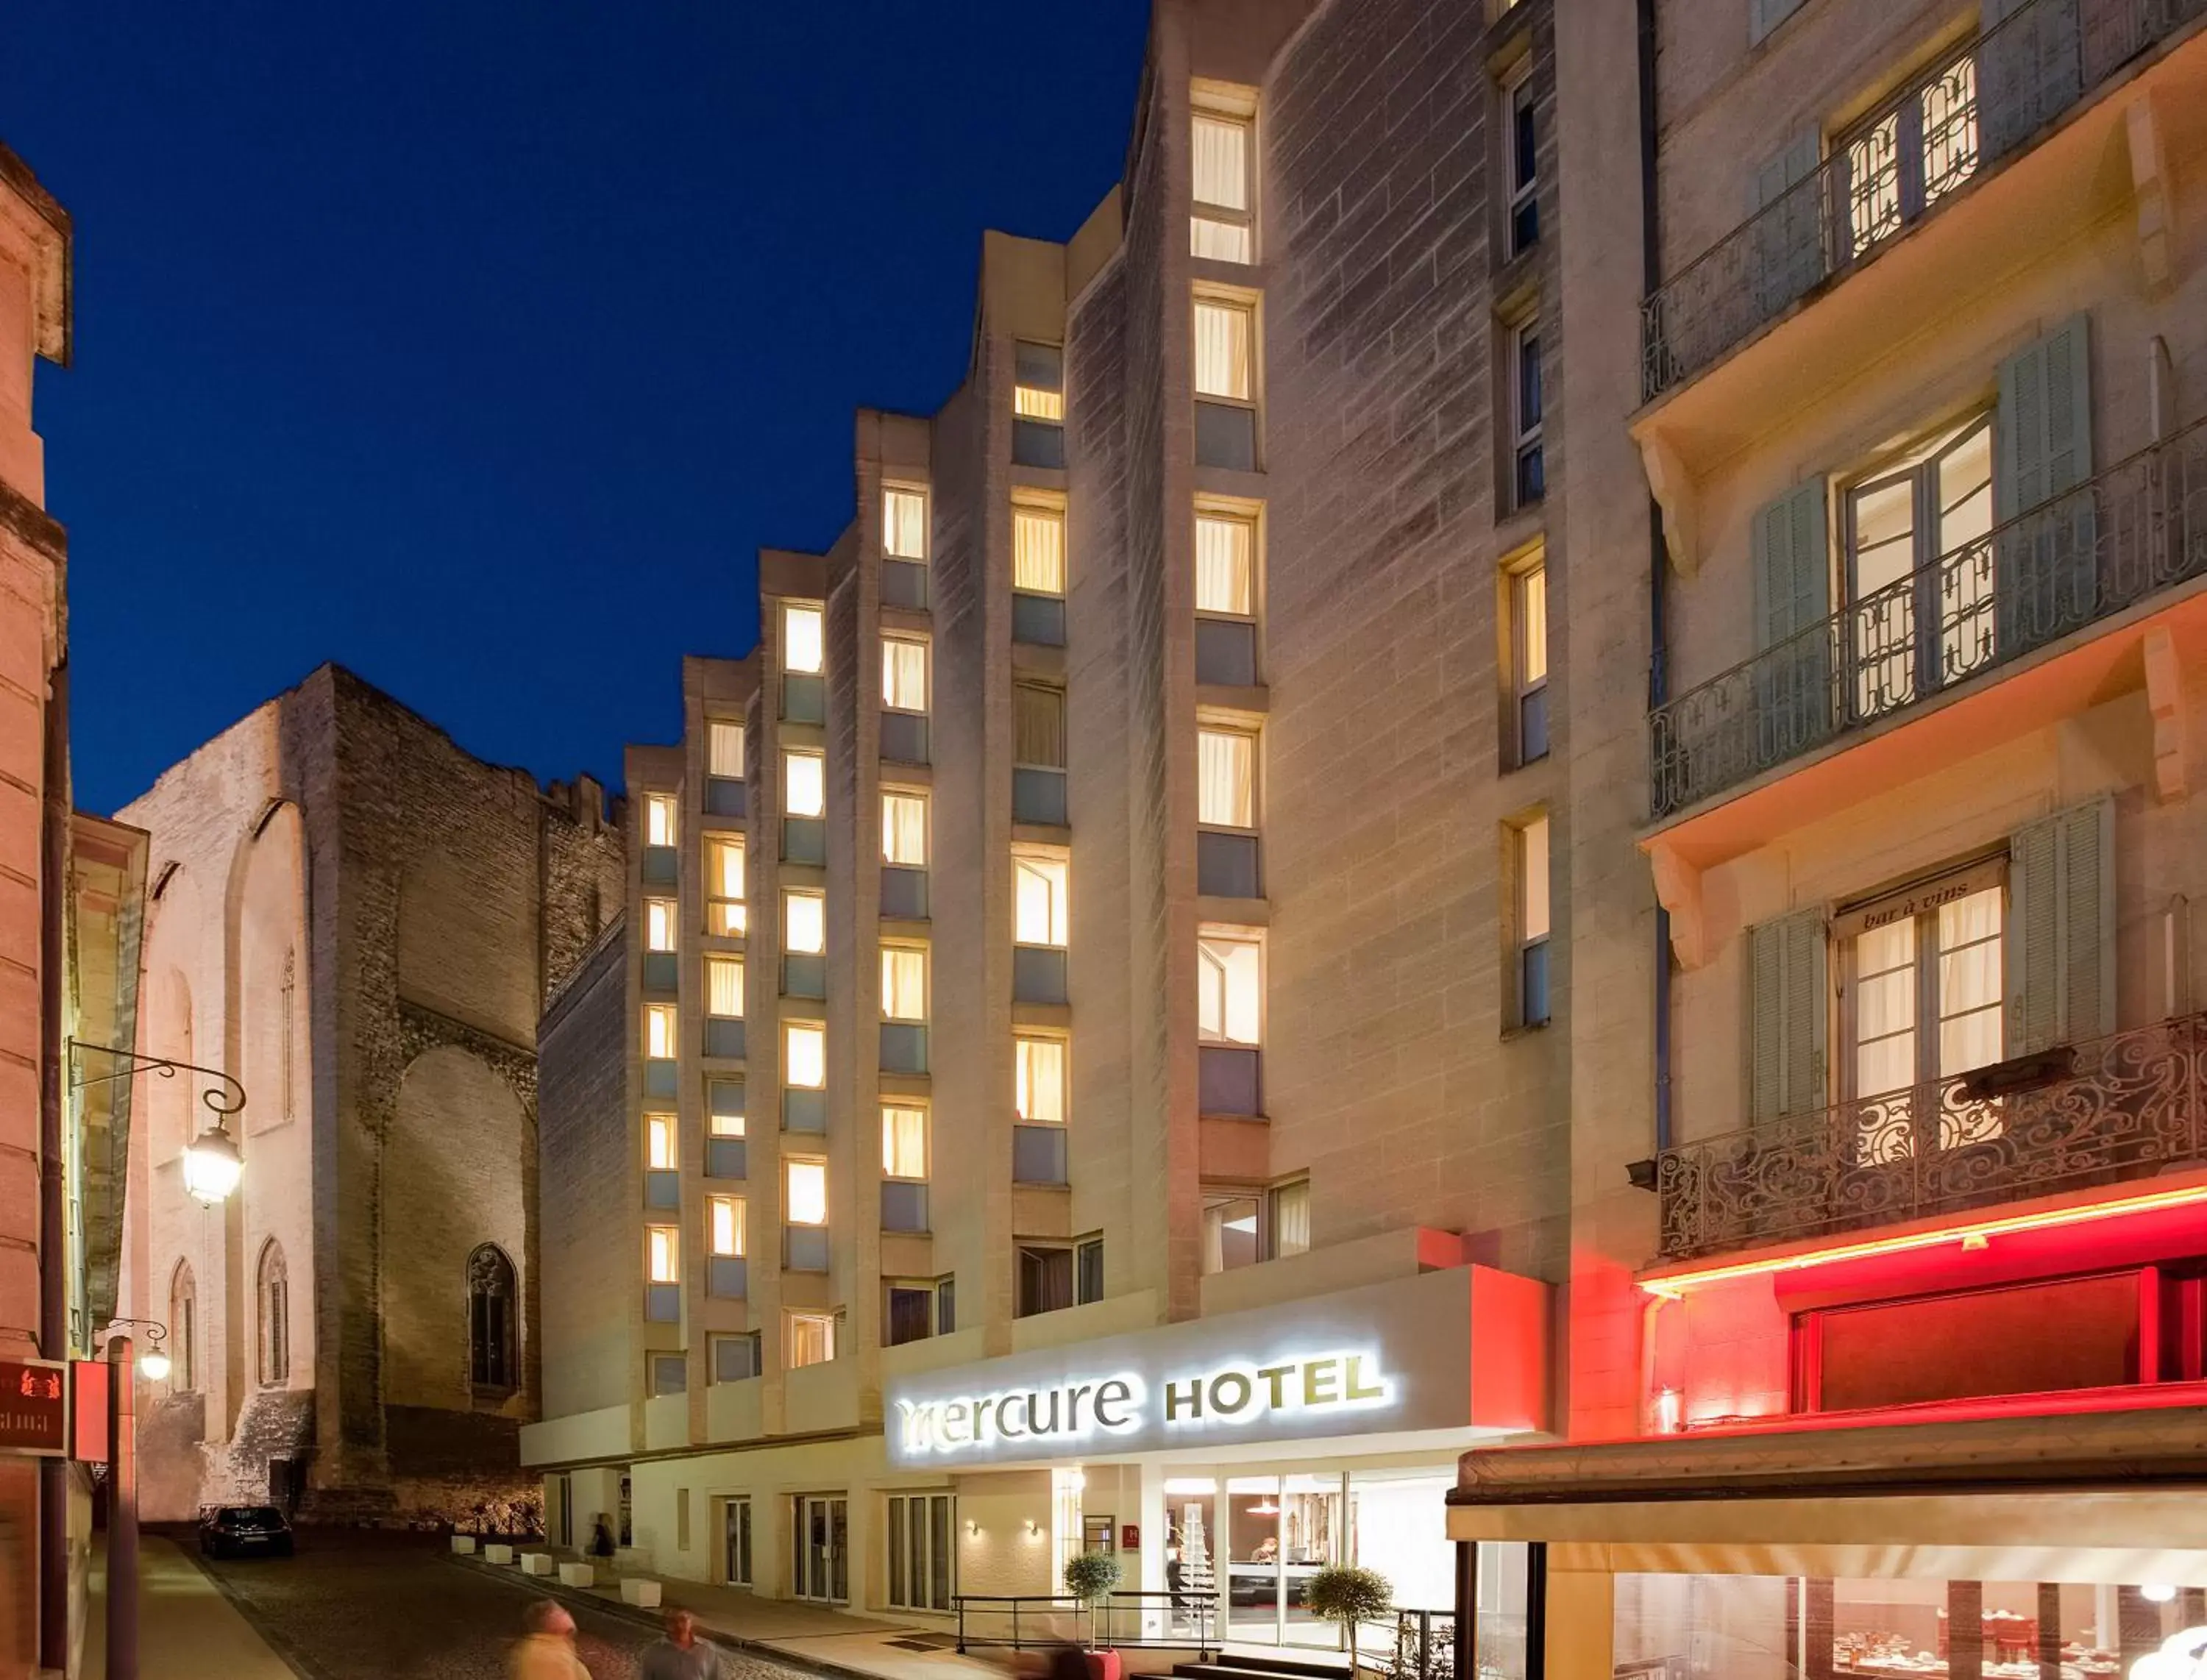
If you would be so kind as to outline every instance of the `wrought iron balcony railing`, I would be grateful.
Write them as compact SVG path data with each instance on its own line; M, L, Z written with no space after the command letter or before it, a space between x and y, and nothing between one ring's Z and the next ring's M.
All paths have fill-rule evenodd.
M1709 365L1800 299L1875 259L1897 237L1983 170L2025 148L2044 126L2113 76L2131 59L2207 11L2207 0L2031 0L1944 57L1833 143L1825 157L1642 302L1643 399L1650 402Z
M2074 490L2044 502L1657 708L1648 716L1652 816L1659 820L1827 743L1977 678L2006 662L2207 571L2207 420L2117 463Z
M1982 1095L1964 1078L1858 1100L1672 1148L1657 1159L1663 1259L1683 1259L1761 1244L1821 1236L2146 1177L2180 1165L2207 1163L2207 1115L2203 1115L2202 1077L2207 1077L2207 1014L2190 1014L2075 1046L2049 1056L2048 1082L2002 1096Z

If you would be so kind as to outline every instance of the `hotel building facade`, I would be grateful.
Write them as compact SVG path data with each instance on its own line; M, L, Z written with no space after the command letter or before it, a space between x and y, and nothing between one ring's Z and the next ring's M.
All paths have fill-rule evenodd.
M1479 1547L1528 1545L1526 1592L1483 1599L1477 1621L1526 1626L1528 1671L1559 1675L2087 1677L2150 1673L2165 1640L2207 1644L2207 1148L2198 897L2207 887L2207 834L2189 785L2207 712L2207 8L2183 0L1990 0L1978 7L1851 0L1751 0L1643 9L1648 256L1638 391L1617 421L1640 448L1661 535L1640 847L1663 907L1672 959L1658 995L1659 1099L1651 1151L1623 1119L1576 1109L1565 1444L1473 1450L1451 1503L1450 1534Z
M956 1595L1052 1594L1074 1551L1109 1546L1125 1581L1237 1641L1334 1643L1300 1607L1301 1580L1334 1558L1380 1568L1403 1604L1445 1611L1458 1590L1444 1501L1465 1448L1552 1426L1558 1289L1569 1278L1576 1093L1647 1114L1654 904L1630 838L1638 820L1648 530L1637 450L1620 427L1581 438L1576 412L1626 413L1636 386L1635 135L1630 104L1558 101L1558 81L1632 75L1632 9L1607 4L1559 33L1550 6L1165 0L1156 7L1122 182L1065 244L988 235L968 377L934 416L858 415L852 523L825 554L762 553L760 644L745 660L686 662L681 742L631 750L626 913L553 1000L541 1031L543 1421L523 1432L555 1541L585 1545L601 1516L643 1568L864 1610L947 1615Z

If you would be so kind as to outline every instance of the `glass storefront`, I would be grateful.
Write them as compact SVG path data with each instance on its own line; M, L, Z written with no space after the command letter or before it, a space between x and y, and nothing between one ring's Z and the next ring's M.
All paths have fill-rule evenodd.
M2136 1664L2181 1631L2207 1627L2207 1589L2162 1583L2130 1585L1643 1574L1615 1577L1614 1674L1621 1680L2128 1680Z

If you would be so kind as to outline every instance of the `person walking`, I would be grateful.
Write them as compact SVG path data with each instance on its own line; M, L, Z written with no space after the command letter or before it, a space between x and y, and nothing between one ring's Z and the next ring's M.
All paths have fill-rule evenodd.
M590 1680L589 1673L576 1650L576 1623L565 1607L553 1599L535 1599L523 1612L523 1634L510 1651L506 1668L508 1680Z
M615 1546L609 1522L605 1514L601 1513L595 1517L589 1550L592 1556L600 1558L611 1558L615 1554Z
M697 1636L695 1616L687 1609L674 1607L666 1612L664 1635L645 1648L639 1659L638 1680L721 1680L723 1659L717 1647Z

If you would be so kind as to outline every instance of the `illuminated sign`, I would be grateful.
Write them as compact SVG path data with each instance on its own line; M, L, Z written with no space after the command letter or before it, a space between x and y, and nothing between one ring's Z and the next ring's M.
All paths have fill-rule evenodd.
M1212 1369L1164 1373L1154 1381L1133 1369L1096 1378L895 1403L897 1438L901 1454L950 1453L1014 1442L1044 1447L1132 1433L1160 1425L1167 1434L1212 1424L1231 1426L1319 1412L1338 1412L1388 1405L1395 1393L1376 1350L1323 1352L1270 1362L1229 1363Z
M59 1363L36 1360L0 1360L0 1450L45 1456L64 1456L69 1444L66 1368Z

